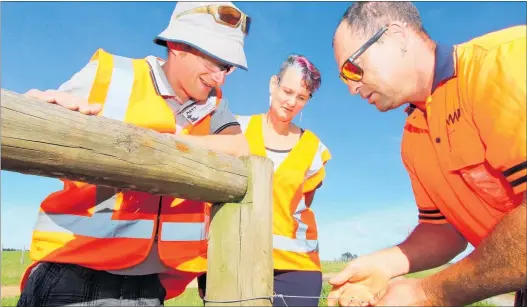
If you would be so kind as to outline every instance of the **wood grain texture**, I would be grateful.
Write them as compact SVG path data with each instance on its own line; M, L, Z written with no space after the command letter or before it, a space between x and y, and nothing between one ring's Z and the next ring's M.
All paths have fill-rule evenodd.
M178 140L177 136L165 134L102 117L84 115L53 104L29 98L2 88L1 95L1 165L3 170L49 177L70 179L105 186L142 191L162 195L170 195L181 198L214 202L237 202L245 196L248 180L248 170L244 162L237 158L213 152Z
M250 172L248 189L245 197L239 204L231 203L213 205L208 250L208 263L206 297L209 302L204 303L206 307L213 306L273 306L270 298L273 294L272 228L272 192L273 162L266 157L252 156L246 159ZM239 299L266 297L267 298L244 301L238 301ZM224 303L232 299L237 302Z

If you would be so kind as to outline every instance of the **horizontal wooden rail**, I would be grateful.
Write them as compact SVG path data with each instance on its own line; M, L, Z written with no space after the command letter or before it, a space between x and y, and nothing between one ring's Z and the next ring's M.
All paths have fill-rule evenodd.
M1 89L1 168L5 170L48 177L62 178L124 189L129 189L202 201L237 203L243 198L247 190L249 171L245 163L240 159L206 150L179 140L177 136L164 134L103 117L84 115L59 106L27 97L17 93Z

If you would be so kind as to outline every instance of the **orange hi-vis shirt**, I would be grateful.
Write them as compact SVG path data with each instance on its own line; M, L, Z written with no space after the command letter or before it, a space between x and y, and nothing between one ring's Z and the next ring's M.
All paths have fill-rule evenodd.
M527 183L526 132L526 57L526 26L518 26L487 34L456 46L437 45L435 71L432 94L426 101L426 113L412 106L406 110L409 115L403 132L402 149L402 158L410 177L419 212L419 223L450 223L475 247L489 234L502 217L524 201Z

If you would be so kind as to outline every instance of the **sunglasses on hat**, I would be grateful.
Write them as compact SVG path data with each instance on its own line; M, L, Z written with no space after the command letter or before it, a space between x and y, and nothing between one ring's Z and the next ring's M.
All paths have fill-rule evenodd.
M234 28L241 26L243 32L248 36L251 21L250 17L243 13L239 10L234 7L226 5L206 5L208 6L197 7L183 12L177 15L176 18L189 14L202 13L208 14L212 16L217 23Z
M340 77L345 83L348 81L353 81L357 82L361 80L363 76L364 72L354 61L368 49L372 45L379 40L379 39L388 29L388 27L383 27L377 32L365 43L345 61L340 70Z

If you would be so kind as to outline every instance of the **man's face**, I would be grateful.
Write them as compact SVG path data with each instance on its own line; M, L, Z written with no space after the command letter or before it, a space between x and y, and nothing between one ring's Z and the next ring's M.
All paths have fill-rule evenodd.
M189 97L198 100L202 100L207 99L212 89L216 87L221 87L224 83L227 75L231 73L234 69L234 68L218 61L192 48L185 48L187 49L177 51L178 58L177 63L173 68L177 71L173 72L178 75L182 88Z
M411 94L407 92L405 84L409 81L408 77L409 69L408 57L402 52L404 36L393 35L389 28L381 38L383 43L375 43L357 58L353 62L363 70L363 76L361 80L356 82L348 80L345 81L350 93L353 95L359 94L362 98L375 105L382 112L397 108L408 101L407 99ZM338 26L334 39L334 53L339 71L346 60L369 40L371 36L363 37L353 32L347 23L343 22Z

